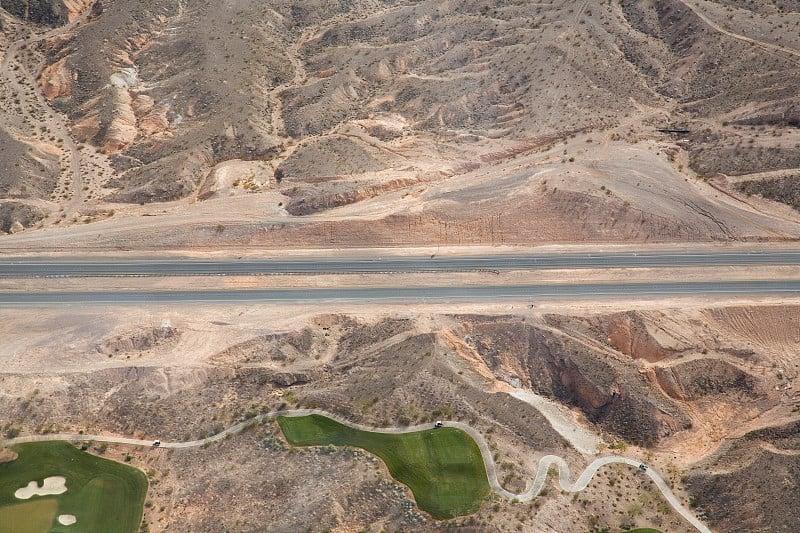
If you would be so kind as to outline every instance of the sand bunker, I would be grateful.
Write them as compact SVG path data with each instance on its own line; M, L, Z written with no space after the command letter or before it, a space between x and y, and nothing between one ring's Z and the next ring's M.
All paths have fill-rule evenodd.
M67 491L66 484L66 478L59 476L52 476L44 479L42 486L40 487L37 481L32 481L25 487L18 489L15 493L15 497L19 499L28 499L34 496L41 496L62 494Z
M70 525L74 524L78 521L74 515L66 514L62 514L57 517L59 524L67 526Z

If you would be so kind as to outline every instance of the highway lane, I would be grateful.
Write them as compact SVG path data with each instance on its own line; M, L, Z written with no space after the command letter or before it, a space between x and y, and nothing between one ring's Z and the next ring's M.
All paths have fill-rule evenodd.
M800 265L800 250L782 250L778 251L652 252L572 253L550 253L519 255L394 257L374 258L335 258L325 257L301 259L229 259L211 260L189 259L112 259L106 260L35 258L0 258L0 277L56 277L228 275L359 273L381 273L497 271L561 269L714 266L757 265Z
M280 302L288 303L341 302L438 302L484 300L527 300L572 298L591 299L697 296L800 296L800 280L778 281L763 281L750 281L622 283L582 283L535 285L408 287L290 289L258 289L198 291L186 290L128 291L112 290L106 291L0 292L0 306L72 304L119 304Z

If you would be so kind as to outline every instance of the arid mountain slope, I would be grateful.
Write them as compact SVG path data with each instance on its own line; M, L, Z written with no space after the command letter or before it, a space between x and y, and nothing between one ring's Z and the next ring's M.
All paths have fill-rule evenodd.
M502 467L501 479L508 489L521 492L534 474L539 456L549 453L563 455L578 469L588 458L572 448L570 428L554 428L534 406L510 394L520 391L537 393L562 405L562 419L596 433L608 446L656 467L685 499L691 496L718 531L774 531L794 523L792 480L798 466L795 448L798 398L794 388L800 369L797 330L800 308L793 306L748 306L537 315L531 311L505 315L412 313L363 317L339 314L295 314L259 307L199 307L189 312L148 308L91 308L69 312L22 309L0 327L6 342L0 350L4 430L109 432L182 441L208 435L247 417L284 406L323 407L352 420L383 426L430 422L439 418L468 421L488 437ZM212 470L190 466L192 453L174 453L157 460L160 469L172 471L152 489L155 505L146 512L148 522L208 532L245 515L281 524L309 503L295 494L310 481L331 498L313 505L316 514L295 519L311 528L319 518L332 527L349 517L359 527L383 519L387 529L437 530L439 523L397 510L406 492L375 493L372 463L362 457L328 451L299 454L287 452L273 426L269 425L215 447ZM675 533L690 530L666 510L651 486L629 479L624 490L602 477L590 492L574 498L551 491L531 507L488 501L477 515L462 522L485 526L531 521L530 531L552 531L543 524L566 523L575 531L597 526L652 525ZM263 474L259 489L243 491L249 480L237 482L239 458ZM333 471L347 469L345 488L338 486ZM35 312L39 323L21 333ZM283 464L279 472L267 473L269 463ZM631 514L628 503L638 501L642 508ZM769 513L755 502L772 501ZM220 504L231 497L238 503L232 508ZM182 496L172 499L169 486Z
M800 427L796 420L786 425L762 429L750 432L742 438L725 444L711 457L693 469L687 479L690 490L695 496L696 506L719 525L720 530L733 533L768 532L793 529L800 519L795 503L800 495L797 482L800 471Z
M60 154L60 180L43 171L3 174L1 186L48 213L44 226L100 219L113 210L117 220L139 214L136 204L168 201L188 224L197 224L200 209L192 200L220 199L219 213L236 213L241 205L256 206L271 222L298 227L290 234L268 238L266 244L290 241L306 247L321 230L306 217L317 214L333 222L326 232L346 246L351 232L364 231L363 216L378 222L372 238L385 240L405 226L423 243L443 240L434 227L480 226L466 233L482 243L498 242L497 233L519 232L505 242L527 242L536 234L553 241L663 241L797 238L797 215L789 210L776 217L765 200L736 193L722 176L800 167L796 80L800 56L794 32L800 17L789 3L742 3L689 0L529 4L514 2L357 2L347 3L229 0L223 3L109 0L96 4L40 2L66 24L51 30L4 15L3 89L15 105L3 105L1 148L27 169L35 158L14 142ZM465 187L462 176L489 188L524 171L541 177L515 189L513 206L483 191L484 204L466 206L472 220L459 220L465 206L417 196L433 184L452 189ZM557 232L525 221L505 230L493 228L507 211L540 213ZM624 161L637 144L653 151L644 168ZM550 191L545 186L543 163L567 182ZM642 191L616 197L633 172ZM698 175L726 192L724 207ZM688 129L688 134L674 135L656 132L658 128ZM669 190L646 190L657 183L668 189L689 187L677 196ZM569 170L581 165L578 191ZM25 18L20 2L10 12ZM657 207L676 202L666 215ZM656 178L653 166L668 170ZM617 161L612 169L597 162Z
M103 5L101 0L97 2L93 0L0 0L0 7L9 13L23 20L49 25L62 24L73 19L84 9L89 5L95 3L99 6Z

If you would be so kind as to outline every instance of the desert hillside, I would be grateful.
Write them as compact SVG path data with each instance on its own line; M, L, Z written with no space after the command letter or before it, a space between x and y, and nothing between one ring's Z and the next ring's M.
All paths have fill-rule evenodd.
M286 407L322 407L353 421L385 427L430 422L438 418L469 422L487 437L501 465L501 481L510 491L523 492L533 478L539 458L548 453L564 456L577 471L587 464L586 446L639 458L659 469L685 501L690 501L717 531L779 531L796 523L797 416L798 330L799 308L795 306L654 307L599 310L516 311L510 314L420 313L408 310L361 314L299 312L263 307L203 306L188 312L142 307L92 308L70 312L22 310L4 324L5 351L28 354L23 358L6 356L0 405L7 421L4 432L72 432L124 434L175 440L199 439L256 414ZM438 531L442 524L413 508L406 490L392 483L377 461L351 451L290 451L272 421L202 450L155 453L131 450L153 481L146 521L160 530L218 531L221 523L233 531L267 522L279 529L360 529L375 521L388 530ZM669 510L654 487L625 470L611 469L576 498L552 489L528 505L494 499L483 504L478 514L455 521L487 530L559 531L557 524L570 523L569 531L589 530L592 524L617 530L637 524L674 532L694 530ZM549 399L559 406L558 424L541 414L541 402ZM17 326L29 323L34 312L41 325L27 333Z
M665 533L795 531L800 520L800 396L795 389L800 368L800 258L800 0L348 0L0 0L0 432L0 464L16 452L3 449L4 439L72 440L94 454L133 464L150 479L141 531L313 531L616 532L649 527ZM491 494L474 514L445 521L427 513L376 457L352 447L294 447L272 417L297 409L321 409L365 429L425 426L432 434L474 428L476 465L498 470ZM605 463L583 489L559 485L544 461L539 496L522 504L514 498L535 485L539 460L553 454L576 475L596 459Z
M522 244L548 242L670 242L797 239L799 230L792 170L800 167L798 96L794 84L800 63L799 16L792 2L715 2L700 0L526 3L361 1L348 3L229 0L223 3L118 0L3 2L0 128L2 228L5 233L41 228L40 238L84 244L80 224L96 224L98 232L128 246L215 246L220 223L230 229L223 240L243 245L282 247L435 244ZM36 236L5 240L24 245Z

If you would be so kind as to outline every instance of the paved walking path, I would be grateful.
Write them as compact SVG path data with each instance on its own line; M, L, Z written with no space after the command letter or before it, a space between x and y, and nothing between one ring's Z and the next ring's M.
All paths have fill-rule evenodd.
M638 469L641 463L633 459L616 455L605 456L596 459L587 466L574 483L570 481L570 470L563 458L553 455L545 455L539 462L537 473L530 488L522 494L515 494L504 489L499 483L493 455L485 439L477 430L464 422L443 422L444 427L457 428L465 432L474 439L480 449L490 485L494 491L507 499L528 502L538 496L547 480L547 475L551 466L557 466L559 473L559 483L562 490L570 492L578 492L584 490L600 467L614 463L626 464ZM425 430L433 427L430 423L398 428L378 428L351 422L337 415L318 409L294 409L265 413L236 424L215 435L203 439L180 442L161 441L159 447L170 449L182 449L199 447L222 440L231 435L236 434L258 422L282 416L292 417L316 414L327 417L355 429L386 434L399 434ZM147 440L101 435L59 434L48 434L20 437L0 442L4 446L21 443L59 440L74 441L92 441L140 446L153 446L154 440ZM701 533L713 533L691 511L684 506L661 476L650 467L640 473L651 479L673 509Z

